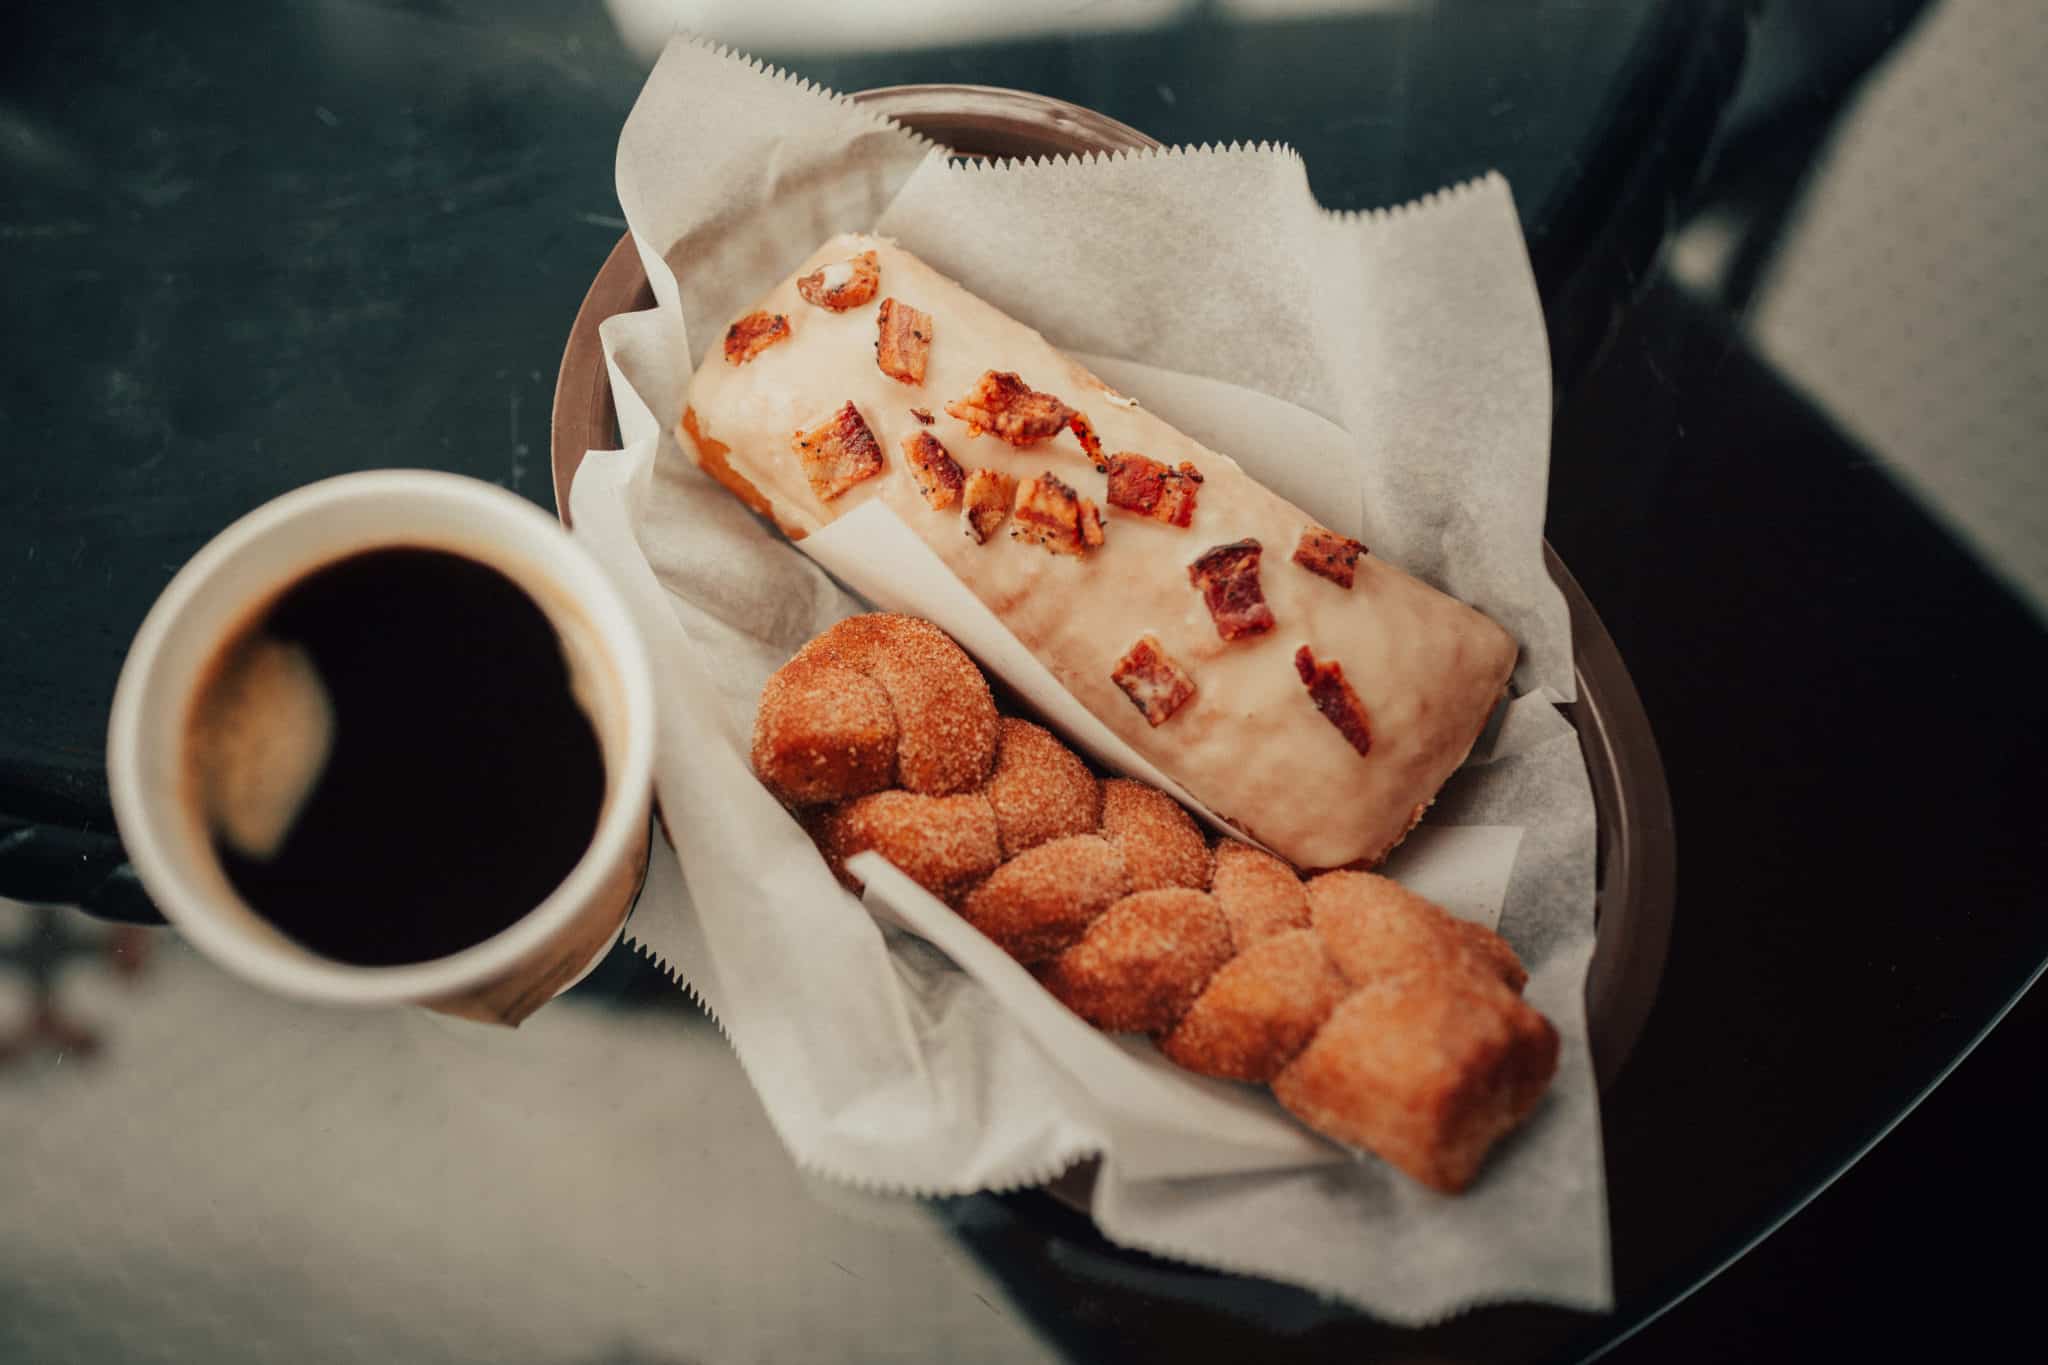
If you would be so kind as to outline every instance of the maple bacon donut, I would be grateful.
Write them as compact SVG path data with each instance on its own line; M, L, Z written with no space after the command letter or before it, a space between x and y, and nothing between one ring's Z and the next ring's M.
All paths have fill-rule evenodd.
M830 239L747 312L691 378L677 436L684 453L800 544L856 506L883 503L1104 726L1217 816L1303 870L1375 864L1399 841L1467 753L1506 685L1518 652L1513 638L1482 614L1412 577L1254 481L1227 453L1212 450L1111 389L1034 332L883 238L853 233ZM840 715L811 717L868 741L847 759L854 780L879 783L887 747L871 690L850 687ZM797 800L844 775L812 771L811 732L799 724L769 736L771 786ZM903 786L938 796L975 785L950 767L931 786L905 768L912 742L900 734L896 761ZM845 665L888 689L870 654Z

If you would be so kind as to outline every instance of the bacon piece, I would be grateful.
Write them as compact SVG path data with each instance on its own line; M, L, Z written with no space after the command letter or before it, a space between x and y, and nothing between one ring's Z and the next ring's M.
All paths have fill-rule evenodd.
M1011 537L1033 543L1054 553L1081 556L1104 543L1099 511L1091 500L1079 496L1073 489L1051 473L1041 473L1023 481L1017 489L1013 510L1015 522Z
M797 431L791 441L815 494L823 501L832 501L853 486L880 472L885 464L878 444L856 406L850 401L828 419L808 431Z
M743 365L768 347L786 339L792 334L786 315L755 311L733 323L726 333L723 344L725 360L734 366Z
M1084 546L1090 550L1099 548L1105 543L1105 534L1101 514L1096 504L1091 499L1081 498L1079 505L1079 528Z
M916 385L923 383L933 332L932 316L892 297L884 299L878 313L877 363L882 371L900 382Z
M1068 425L1076 414L1057 397L1030 389L1016 373L985 371L970 394L946 405L946 412L967 424L971 436L989 432L1014 446L1025 447L1053 436Z
M940 442L929 433L921 430L907 435L900 445L926 502L934 509L943 509L951 506L959 500L964 481L963 471Z
M1194 696L1196 689L1192 680L1182 667L1166 653L1155 636L1147 633L1137 641L1118 663L1111 677L1154 728L1169 719Z
M1310 647L1304 644L1295 653L1295 666L1314 704L1362 757L1369 753L1372 741L1369 715L1363 703L1343 675L1342 665L1334 661L1317 663Z
M1203 479L1193 464L1184 461L1176 470L1138 453L1120 452L1107 456L1102 466L1108 477L1107 501L1114 507L1143 514L1166 524L1184 528L1190 525L1195 511L1198 491Z
M978 468L968 475L962 491L963 520L970 536L978 543L985 543L1007 518L1016 481L1010 476L989 468Z
M918 407L910 410L913 417L922 425L929 426L935 422L935 418L928 408Z
M1068 417L1068 423L1087 457L1096 464L1099 473L1103 468L1102 445L1085 414L1075 411Z
M1264 599L1259 579L1259 564L1262 548L1258 540L1248 539L1214 547L1195 560L1188 568L1190 582L1201 590L1220 637L1227 641L1265 633L1275 625L1274 616Z
M800 296L808 302L835 312L842 312L868 302L877 290L880 272L877 253L870 249L844 261L824 266L800 278L796 284Z
M1292 557L1295 563L1347 590L1354 586L1356 561L1367 552L1367 547L1357 540L1339 535L1320 526L1311 524L1305 527Z

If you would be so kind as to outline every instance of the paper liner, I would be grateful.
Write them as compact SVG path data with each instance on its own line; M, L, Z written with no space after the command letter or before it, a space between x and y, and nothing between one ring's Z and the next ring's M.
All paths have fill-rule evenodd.
M1101 1158L1092 1213L1111 1239L1183 1261L1289 1280L1407 1323L1505 1297L1601 1308L1611 1300L1598 1112L1582 1007L1595 871L1591 796L1574 734L1549 701L1571 695L1568 621L1540 558L1550 392L1540 313L1507 186L1493 176L1389 212L1332 215L1313 204L1299 158L1286 149L1231 147L966 167L843 99L717 49L678 41L661 58L620 138L619 191L659 304L601 328L627 449L588 457L570 495L576 533L614 574L649 642L663 694L656 790L677 848L659 847L629 937L697 996L726 1033L781 1139L804 1170L867 1191L943 1194L1041 1183L1087 1156ZM1527 995L1561 1030L1561 1071L1543 1105L1462 1198L1445 1198L1294 1127L1261 1090L1217 1084L1167 1067L1148 1044L1077 1029L1018 968L885 864L864 866L874 916L835 882L795 822L750 776L746 754L759 687L807 638L863 604L691 465L672 437L695 352L832 232L882 230L1080 356L1084 364L1339 530L1503 621L1524 647L1517 699L1389 869L1464 916L1494 921L1532 970Z

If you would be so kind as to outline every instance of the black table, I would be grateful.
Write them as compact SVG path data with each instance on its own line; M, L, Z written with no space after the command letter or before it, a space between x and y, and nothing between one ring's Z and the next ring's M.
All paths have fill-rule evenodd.
M1338 1351L1503 1359L1585 1354L1669 1304L1824 1185L1958 1056L2048 956L2039 918L2042 734L2029 703L2048 652L2037 626L1872 465L1753 359L1726 318L1653 279L1656 253L1699 171L1744 55L1744 5L1464 3L1267 22L1196 4L1135 27L1069 28L911 49L760 52L838 89L931 80L1018 85L1094 107L1170 142L1281 139L1301 148L1321 199L1339 209L1398 201L1495 166L1513 183L1550 321L1560 390L1550 531L1628 658L1663 747L1682 841L1677 928L1662 998L1634 1061L1605 1101L1620 1311L1606 1319L1510 1307L1478 1312L1427 1334L1395 1333L1286 1291L1124 1257L1039 1197L953 1201L940 1215L1040 1334L1075 1355L1311 1356ZM129 636L174 569L223 524L287 488L346 470L411 463L477 474L547 503L547 403L564 330L620 225L611 190L611 147L643 69L599 7L291 4L148 12L115 6L36 9L8 53L0 141L8 172L4 430L16 483L0 512L0 896L78 904L114 919L149 913L114 841L102 767L105 711ZM622 956L570 999L627 1022L680 1000L646 965Z

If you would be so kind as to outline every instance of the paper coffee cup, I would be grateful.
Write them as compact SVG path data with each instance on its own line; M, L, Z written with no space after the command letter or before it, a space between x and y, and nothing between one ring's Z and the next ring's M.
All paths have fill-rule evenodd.
M108 771L116 819L128 856L156 905L192 944L227 969L267 989L309 1000L363 1006L414 1003L468 1018L513 1025L580 978L614 943L644 879L649 849L655 710L648 654L622 602L597 563L550 517L515 494L477 480L443 473L401 470L344 475L285 494L226 528L177 574L148 614L130 650L116 690L109 728ZM366 967L321 955L277 928L237 893L216 850L215 829L191 774L196 709L227 643L286 588L325 567L365 551L399 546L447 551L495 569L540 608L560 643L573 691L595 734L603 765L603 794L593 834L566 876L541 902L486 938L429 960ZM364 842L364 857L376 857L375 838Z

